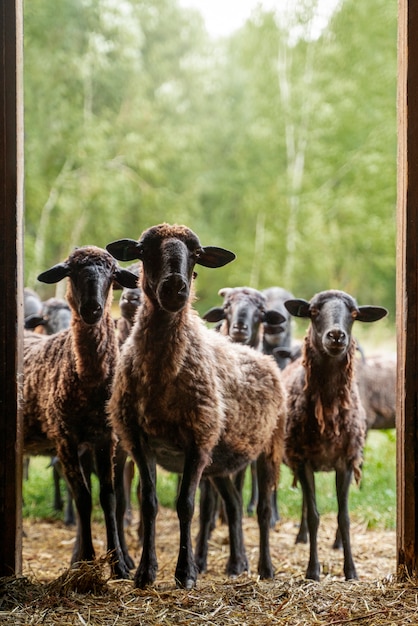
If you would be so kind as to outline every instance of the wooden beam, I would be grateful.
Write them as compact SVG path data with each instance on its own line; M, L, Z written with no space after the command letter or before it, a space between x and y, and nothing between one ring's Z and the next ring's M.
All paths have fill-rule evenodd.
M400 573L409 575L418 573L418 419L418 36L418 3L411 0L399 0L398 5L398 186L397 285L397 351L398 355L397 414L397 560Z
M2 53L0 63L0 262L0 500L0 576L19 574L21 570L21 511L22 437L20 415L20 402L22 347L21 348L23 321L22 302L23 294L22 271L23 173L23 114L22 73L22 0L2 0L0 7L0 49Z

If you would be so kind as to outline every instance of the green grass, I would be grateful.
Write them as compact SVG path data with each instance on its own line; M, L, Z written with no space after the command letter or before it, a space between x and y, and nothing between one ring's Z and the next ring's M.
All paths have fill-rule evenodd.
M354 483L350 490L350 511L353 517L362 521L369 529L395 529L396 513L396 444L394 431L371 431L368 436L364 456L363 479L359 489ZM35 457L30 460L29 479L23 482L23 495L24 499L23 516L42 519L62 519L63 513L54 511L52 506L53 498L52 471L49 466L49 457ZM282 466L279 494L279 508L282 519L298 520L300 516L301 502L301 494L300 487L292 488L293 478L287 467ZM316 485L318 509L321 514L336 512L335 479L334 473L318 473L316 477ZM177 476L159 470L157 485L158 496L161 506L174 508L177 489ZM98 484L97 477L93 476L92 483L92 490L94 506L93 519L100 522L103 518L99 505ZM250 487L250 478L248 472L244 488L244 504L248 503ZM138 477L137 472L133 487L134 491ZM132 502L136 504L136 497L133 492Z

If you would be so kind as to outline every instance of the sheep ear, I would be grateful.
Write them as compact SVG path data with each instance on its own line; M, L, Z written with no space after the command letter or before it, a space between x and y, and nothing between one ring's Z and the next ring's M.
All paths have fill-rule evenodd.
M115 272L114 278L118 285L129 289L133 289L137 288L138 284L138 276L126 269L118 268Z
M56 265L38 275L37 279L42 282L49 284L57 283L70 274L70 268L67 263L63 262Z
M235 259L236 255L232 252L228 250L218 247L208 246L202 248L199 256L197 262L199 264L206 267L215 268L221 267L227 264Z
M218 322L224 319L225 319L225 313L222 307L214 307L210 309L201 317L205 320L209 322Z
M387 315L388 311L386 308L377 306L370 306L367 305L358 307L358 312L355 318L357 321L366 322L373 322L381 319Z
M24 328L27 329L31 329L31 330L37 327L37 326L44 325L46 324L46 320L42 317L35 314L34 314L25 318L24 323Z
M284 305L291 315L298 317L306 318L310 318L310 308L309 310L310 305L308 301L301 299L292 299L284 301Z
M278 326L286 321L286 319L281 313L274 309L270 309L265 312L264 317L263 323L268 325L271 326Z
M142 248L138 241L131 239L122 239L110 243L106 246L106 250L115 258L121 261L129 261L141 258L141 252Z
M226 288L223 288L219 289L218 294L220 296L224 298L233 290L230 288L224 287Z

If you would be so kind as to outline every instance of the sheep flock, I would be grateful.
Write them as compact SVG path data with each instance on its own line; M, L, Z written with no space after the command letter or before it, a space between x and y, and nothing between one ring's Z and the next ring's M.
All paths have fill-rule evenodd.
M97 473L100 487L100 502L106 524L107 548L114 578L132 578L138 589L154 584L158 574L156 519L158 508L156 481L158 466L180 476L176 505L179 526L178 553L174 576L176 586L191 590L207 567L208 544L217 502L222 501L229 533L228 576L235 577L248 570L243 523L242 484L247 466L253 468L253 496L249 508L255 508L259 532L258 575L263 579L273 579L276 565L271 559L271 528L277 522L276 493L280 502L280 466L285 463L302 489L301 524L296 540L310 543L306 578L320 580L317 540L319 517L315 495L315 472L335 472L338 509L336 545L342 546L345 579L358 578L351 551L348 493L352 480L360 481L365 441L369 428L394 428L396 360L368 354L359 357L353 330L354 322L376 322L388 313L380 306L359 306L354 297L340 290L325 290L304 301L278 285L261 291L247 287L225 287L218 291L224 302L201 317L195 308L196 265L214 269L225 266L236 258L232 251L203 243L187 226L163 223L146 229L137 240L128 238L112 241L104 249L93 246L78 247L64 261L39 274L39 281L51 284L67 280L66 300L51 299L43 303L34 291L25 288L25 316L23 387L24 455L45 454L57 458L76 508L76 538L70 562L91 561L95 556L91 534L91 472ZM129 555L125 539L125 515L130 505L130 484L134 466L139 473L138 497L141 522L141 555L137 565ZM309 325L301 342L293 341L293 317L305 318ZM191 527L200 486L199 532L194 545ZM117 320L112 312L114 289L122 289ZM123 269L117 261L131 263Z

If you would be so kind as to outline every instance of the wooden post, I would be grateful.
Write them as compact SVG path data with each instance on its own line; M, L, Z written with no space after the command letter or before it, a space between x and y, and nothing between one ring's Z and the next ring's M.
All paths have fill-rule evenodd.
M0 63L0 267L0 576L4 576L21 573L21 489L22 467L20 402L22 348L21 348L23 321L22 300L23 296L22 269L23 175L23 112L22 73L22 0L3 0L0 4L0 48L2 52Z
M400 574L416 574L418 570L418 445L417 437L418 429L418 238L418 39L418 3L411 0L399 0L398 5L398 225L397 252L397 351L398 355L397 414L397 561Z

